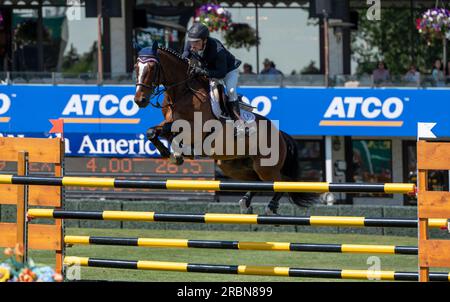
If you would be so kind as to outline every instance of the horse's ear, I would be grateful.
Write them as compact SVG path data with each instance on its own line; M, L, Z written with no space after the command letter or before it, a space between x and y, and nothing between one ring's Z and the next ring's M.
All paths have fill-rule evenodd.
M154 41L152 46L152 50L155 55L156 55L158 47L158 42L156 41Z
M133 44L135 45L133 45L135 50L137 51L135 52L139 52L143 47L140 46L139 43L135 42Z

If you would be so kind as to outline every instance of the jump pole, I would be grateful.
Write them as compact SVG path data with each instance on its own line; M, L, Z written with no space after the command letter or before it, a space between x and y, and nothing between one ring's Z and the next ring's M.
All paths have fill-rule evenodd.
M73 236L67 235L64 240L65 244L72 245L96 245L127 246L147 247L156 248L190 248L213 249L242 250L265 251L280 251L303 252L318 252L341 253L360 253L383 254L418 255L418 247L410 246L380 245L346 244L329 244L307 243L273 242L255 242L233 241L209 240L197 240L169 238L143 238L88 236Z
M166 271L229 274L246 275L273 276L319 278L348 279L385 280L412 281L418 281L418 272L412 272L381 271L361 270L353 270L294 268L286 267L264 266L234 265L208 264L185 263L179 262L146 261L136 260L117 260L70 256L64 259L64 264L70 266L75 265L91 267L129 269ZM431 281L450 281L450 273L444 272L432 272L429 275Z
M252 214L228 214L214 213L196 214L174 213L141 212L125 211L74 211L47 209L30 209L28 212L28 218L70 219L103 220L130 221L159 222L174 222L197 223L252 224L279 225L329 226L354 227L388 227L417 228L417 219L385 218L376 218L345 216L272 216ZM438 228L447 229L448 222L447 219L429 219L429 226L432 228Z
M259 182L257 181L247 182L204 180L133 180L110 178L80 177L45 177L6 175L0 175L0 184L40 185L57 186L94 187L123 188L146 189L173 190L191 190L196 191L200 190L211 191L226 191L245 192L249 191L260 192L309 192L320 193L329 192L356 193L415 194L415 184L401 183L365 183L361 184L355 183L338 183L316 182Z

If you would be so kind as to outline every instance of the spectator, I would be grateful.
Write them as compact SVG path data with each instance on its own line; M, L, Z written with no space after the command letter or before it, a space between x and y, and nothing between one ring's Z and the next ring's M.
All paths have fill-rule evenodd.
M444 86L444 75L442 69L442 64L440 60L438 58L435 62L434 67L431 74L434 82L435 86L441 87Z
M251 65L247 63L246 63L244 64L243 65L243 70L242 74L249 74L253 75L256 73L254 72L253 71L252 65Z
M273 62L266 58L263 62L263 67L264 65L263 71L262 69L261 74L277 75L281 74L282 75L281 71L280 71L275 68L275 64Z
M271 67L271 62L270 60L266 58L263 62L263 68L260 73L263 74L269 74Z
M275 74L280 74L278 75L284 76L282 72L280 70L276 69L276 66L272 60L271 62L271 68L274 70Z
M405 73L404 80L408 83L413 83L419 85L420 83L420 72L418 72L415 65L413 63L410 67L410 68L406 74Z
M378 65L377 69L374 70L372 75L373 81L373 82L375 85L379 85L383 83L385 83L390 80L390 74L388 70L388 69L385 68L385 65L383 61L379 61L377 67Z

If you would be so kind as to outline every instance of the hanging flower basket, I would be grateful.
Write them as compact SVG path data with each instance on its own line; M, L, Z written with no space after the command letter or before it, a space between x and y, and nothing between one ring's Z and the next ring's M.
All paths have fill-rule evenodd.
M422 17L416 20L416 27L419 32L424 35L427 40L429 45L436 39L440 40L444 38L446 34L450 29L450 11L444 8L433 8L428 10L422 14Z
M258 45L261 39L256 35L256 31L249 24L245 23L232 23L229 29L224 36L227 46L236 48L240 48L245 47L248 51L252 47Z
M195 21L205 24L209 28L210 32L221 31L227 31L231 23L231 13L226 10L219 5L215 4L205 4L196 10Z

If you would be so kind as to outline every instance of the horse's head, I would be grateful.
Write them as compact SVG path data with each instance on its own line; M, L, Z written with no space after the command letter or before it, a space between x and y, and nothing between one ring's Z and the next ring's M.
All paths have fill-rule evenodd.
M150 103L150 99L154 93L161 83L160 82L160 61L157 52L158 46L156 42L155 42L152 47L143 48L139 52L137 61L135 65L136 79L136 89L134 101L140 108L144 108Z

